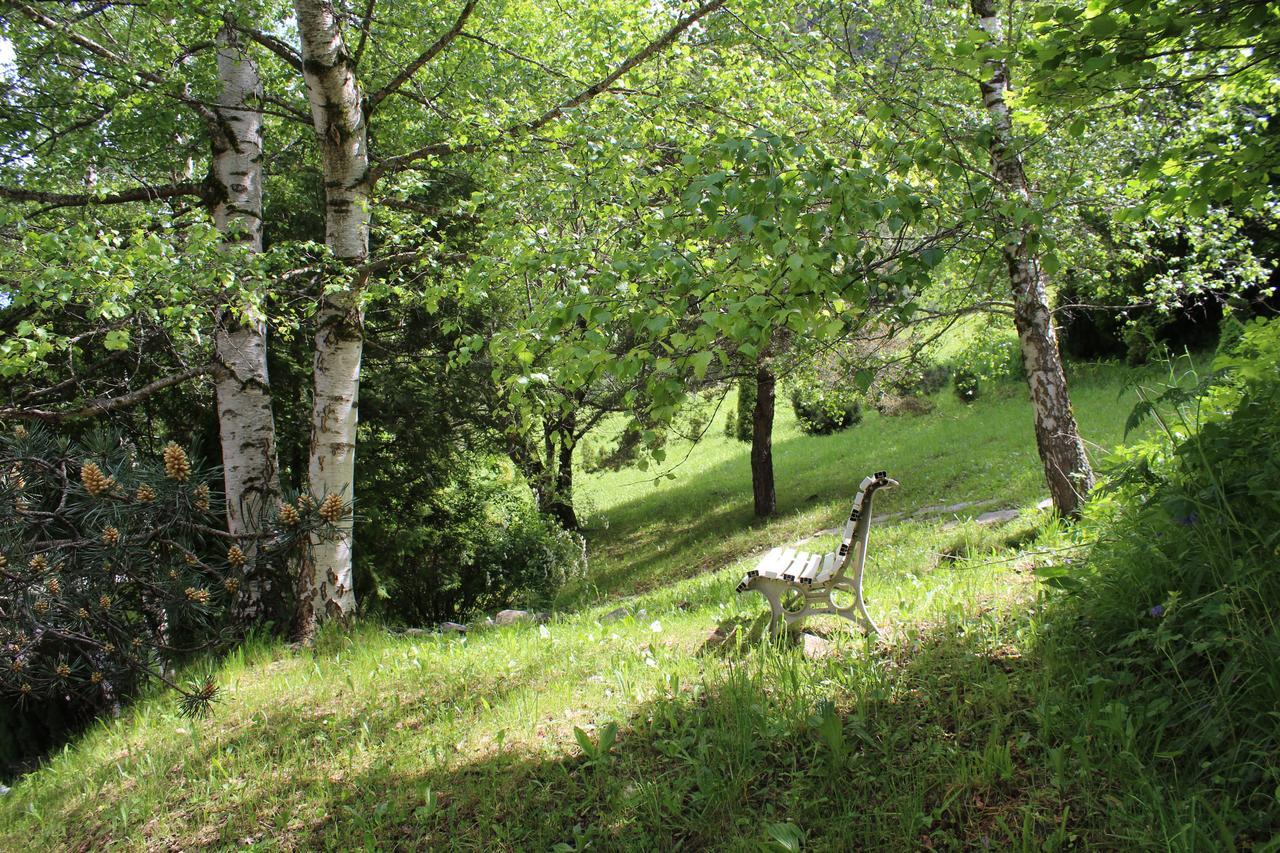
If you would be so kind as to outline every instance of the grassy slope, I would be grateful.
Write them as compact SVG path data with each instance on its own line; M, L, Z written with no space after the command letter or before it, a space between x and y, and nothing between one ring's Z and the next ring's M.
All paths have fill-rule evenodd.
M877 618L893 626L891 643L876 648L843 630L832 631L840 656L812 662L790 648L754 646L730 653L699 653L710 628L759 613L759 599L732 594L747 553L835 523L863 472L887 467L905 486L877 511L900 511L941 502L996 498L1000 505L1031 506L1041 494L1026 403L1015 393L964 408L944 399L940 413L924 419L869 419L849 434L823 439L802 438L784 413L775 453L782 516L767 525L751 524L744 448L718 436L658 489L634 486L635 472L597 478L582 486L610 526L592 535L598 556L590 585L566 597L566 603L634 593L644 614L601 626L609 602L568 609L548 625L477 631L469 639L395 637L371 625L324 637L311 652L264 644L240 651L221 668L227 695L208 722L184 721L169 696L140 703L121 720L99 726L0 799L0 849L94 846L155 847L253 843L265 847L436 845L489 849L651 848L676 844L754 850L777 834L800 832L814 849L988 842L997 847L1080 842L1161 846L1169 840L1148 822L1142 778L1118 779L1089 765L1086 750L1073 750L1047 676L1035 659L1038 640L1030 556L990 552L1028 538L1035 511L1003 528L941 528L939 521L886 524L875 532L868 594ZM1078 381L1074 394L1085 433L1103 446L1117 439L1129 403L1117 400L1122 374L1108 372ZM590 762L574 738L575 726L592 738L610 721L619 724L618 745L599 762Z

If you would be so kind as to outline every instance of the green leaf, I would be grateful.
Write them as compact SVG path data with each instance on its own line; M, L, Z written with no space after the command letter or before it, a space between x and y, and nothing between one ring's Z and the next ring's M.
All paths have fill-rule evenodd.
M109 350L121 351L128 349L130 340L130 334L128 330L111 330L104 337L104 347Z

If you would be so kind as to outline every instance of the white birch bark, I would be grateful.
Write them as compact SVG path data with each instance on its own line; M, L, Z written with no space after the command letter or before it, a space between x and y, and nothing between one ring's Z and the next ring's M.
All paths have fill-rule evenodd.
M268 511L273 510L280 496L275 432L267 365L266 323L262 315L241 316L236 308L220 308L214 341L216 369L215 380L229 532L242 537L239 543L248 560L235 603L236 616L242 624L252 624L264 617L263 602L273 580L257 566L257 539ZM234 30L224 27L218 38L217 67L220 85L212 144L213 218L226 243L256 253L262 250L262 139L261 84L257 66L236 40Z
M1020 341L1024 367L1034 409L1037 446L1055 508L1063 516L1077 516L1095 479L1072 410L1046 290L1046 280L1036 252L1031 244L1032 230L1028 225L1017 226L1007 216L997 218L1015 306L1015 321ZM1022 160L1014 145L1010 111L1004 96L1009 84L1007 68L1003 62L991 62L991 77L980 84L982 100L991 120L990 156L995 175L1005 196L1028 208L1032 200ZM994 0L971 0L971 8L982 28L998 41L1003 30Z
M342 282L328 282L319 308L313 371L313 407L309 473L310 490L317 501L335 493L348 503L354 499L354 473L358 394L363 338L363 320L356 269L367 256L369 235L369 170L366 123L354 62L344 43L339 19L328 0L295 0L304 71L314 125L321 152L326 193L326 243L335 256L351 268L350 276ZM352 572L352 521L349 511L337 525L339 535L313 538L310 560L301 570L297 632L306 637L322 619L351 617L356 609Z

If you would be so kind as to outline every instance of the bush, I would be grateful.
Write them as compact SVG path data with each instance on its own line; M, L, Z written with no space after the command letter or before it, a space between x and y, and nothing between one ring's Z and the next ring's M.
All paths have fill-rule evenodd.
M964 402L972 402L977 399L980 393L980 379L976 372L967 368L959 368L954 372L953 385L957 397Z
M363 575L377 601L376 608L390 620L412 624L430 624L446 620L462 620L511 605L537 606L548 604L566 582L586 572L584 541L538 511L532 492L505 461L463 459L451 479L419 503L401 511L368 515L363 537L380 543L377 564L362 564Z
M743 376L737 382L736 407L730 410L726 418L725 427L725 436L744 442L751 442L753 438L754 424L754 412L757 396L757 384L754 376Z
M1139 745L1150 763L1170 767L1179 785L1195 785L1214 803L1215 822L1227 833L1268 837L1280 819L1280 805L1273 794L1280 785L1280 730L1274 718L1280 703L1280 635L1275 626L1275 602L1280 600L1280 536L1280 322L1250 324L1234 351L1214 363L1220 372L1196 389L1172 386L1158 396L1144 395L1129 424L1154 416L1162 427L1154 438L1130 449L1089 511L1098 540L1082 573L1057 577L1055 582L1076 591L1064 611L1064 637L1082 636L1083 648L1068 647L1067 659L1096 661L1081 690L1096 694L1105 687L1125 716L1126 752Z
M791 389L790 398L796 417L803 432L813 435L827 435L853 426L861 420L861 394L846 387L825 387L816 383L802 383Z

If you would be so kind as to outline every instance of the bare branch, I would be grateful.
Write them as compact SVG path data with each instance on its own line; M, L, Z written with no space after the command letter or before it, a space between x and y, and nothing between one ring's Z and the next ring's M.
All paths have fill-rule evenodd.
M132 391L113 398L99 398L88 402L77 409L67 410L56 410L13 408L0 408L0 419L19 419L58 422L93 417L134 405L160 391L212 372L215 365L205 363L156 380Z
M624 75L666 48L697 22L723 6L726 0L709 0L679 20L659 37L621 63L611 72L571 97L563 101L536 118L509 127L487 141L457 145L449 143L434 143L410 152L382 160L372 171L372 177L375 181L382 176L403 170L418 160L431 156L470 152L482 150L504 139L515 138L535 132L570 110L582 105L609 88Z
M459 34L477 4L477 0L466 0L465 5L449 30L440 35L430 46L404 68L384 86L367 98L367 112L371 113L383 99L397 90L418 71L448 46ZM362 31L362 44L364 35Z
M281 40L269 34L253 28L243 26L233 22L233 27L275 55L295 70L301 73L303 69L303 65L301 57L295 49Z
M154 186L142 186L105 194L80 193L74 194L38 191L0 185L0 197L8 200L37 202L52 208L115 204L153 201L184 196L204 197L209 189L204 183L188 181Z

